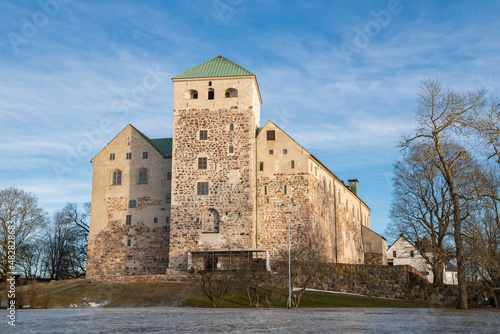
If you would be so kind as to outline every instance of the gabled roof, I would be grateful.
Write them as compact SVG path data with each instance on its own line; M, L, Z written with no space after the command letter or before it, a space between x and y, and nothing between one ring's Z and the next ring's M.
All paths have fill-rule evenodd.
M116 138L129 126L139 133L146 141L150 144L165 158L172 158L172 138L165 138L151 139L145 135L131 124L129 124L107 144L90 162L94 162L93 161L98 154L106 147Z
M341 180L326 166L318 159L307 150L288 134L273 122L269 119L264 126L265 127L258 127L256 133L257 131L256 137L258 137L264 128L269 124L273 124L273 125L287 136L301 148L306 152L308 153L310 157L320 165L328 172L332 175L332 177L338 181L340 183L349 191L356 197L370 210L368 206L360 197L355 195L349 188L349 187L344 184L342 180Z
M172 78L173 79L201 78L218 77L248 76L255 76L254 74L224 57L220 55L216 57L190 69Z
M136 131L154 147L164 158L171 158L172 156L172 138L165 138L151 139L145 135L140 131L133 126L131 125Z

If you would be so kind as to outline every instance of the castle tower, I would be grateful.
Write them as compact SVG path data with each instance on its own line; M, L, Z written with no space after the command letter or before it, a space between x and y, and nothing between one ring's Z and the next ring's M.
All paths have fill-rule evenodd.
M256 130L259 125L261 99L255 75L247 70L223 57L219 56L172 78L174 85L174 103L172 161L172 190L170 244L170 268L185 270L190 266L192 252L249 250L255 247L255 179Z

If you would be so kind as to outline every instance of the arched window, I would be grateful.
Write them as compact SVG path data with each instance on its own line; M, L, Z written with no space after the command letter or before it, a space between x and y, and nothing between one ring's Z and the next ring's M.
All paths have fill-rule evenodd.
M185 99L198 99L198 91L196 90L190 89L192 90L187 90L185 93Z
M201 222L202 226L202 232L205 233L219 233L219 215L217 211L217 210L211 208L204 211L202 214Z
M238 97L238 90L233 88L228 88L225 92L225 97L228 98Z
M137 207L137 203L136 200L130 200L129 203L129 208L135 208Z
M213 100L214 98L214 91L211 87L209 90L208 88L208 98L209 100Z
M112 172L114 173L113 174L112 185L121 185L121 181L122 173L120 170L116 170Z
M141 184L147 184L148 182L148 171L145 169L141 169L140 171L139 169L139 174L138 183Z

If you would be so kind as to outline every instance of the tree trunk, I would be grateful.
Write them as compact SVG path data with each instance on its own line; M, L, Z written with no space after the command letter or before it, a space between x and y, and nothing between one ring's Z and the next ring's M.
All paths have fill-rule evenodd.
M442 260L437 260L437 261L433 263L432 268L434 276L434 278L433 285L437 285L440 286L444 285L444 280L443 276L444 264Z
M457 266L458 276L459 298L457 308L458 309L468 310L467 301L467 290L465 272L465 254L463 245L461 232L462 228L462 224L460 208L460 200L459 195L456 190L453 175L449 165L445 158L440 141L439 134L435 131L433 134L436 150L438 154L442 169L443 176L449 188L451 199L452 197L454 220L454 238L456 250Z

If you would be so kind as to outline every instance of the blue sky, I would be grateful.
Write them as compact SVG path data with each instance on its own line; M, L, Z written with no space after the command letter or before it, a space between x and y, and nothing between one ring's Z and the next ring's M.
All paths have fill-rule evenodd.
M152 138L170 137L172 132L172 77L220 54L256 74L262 94L261 124L272 120L323 162L341 179L359 178L360 196L372 210L371 223L375 232L384 233L391 201L392 165L401 156L397 144L401 134L412 130L419 82L427 78L439 78L445 86L459 91L483 87L498 95L500 88L500 36L500 1L272 1L268 0L108 1L43 0L39 1L0 1L0 157L0 189L13 185L37 194L41 206L50 211L62 208L66 202L82 203L91 200L92 165L89 161L129 122Z

